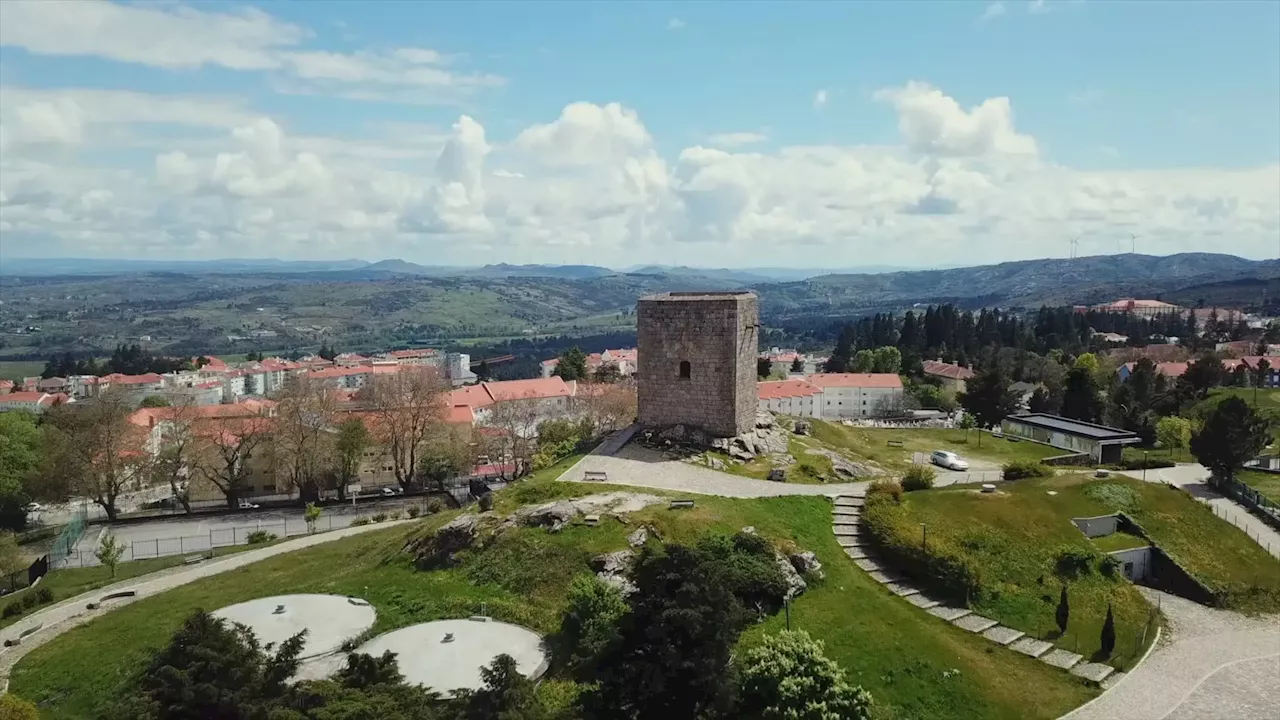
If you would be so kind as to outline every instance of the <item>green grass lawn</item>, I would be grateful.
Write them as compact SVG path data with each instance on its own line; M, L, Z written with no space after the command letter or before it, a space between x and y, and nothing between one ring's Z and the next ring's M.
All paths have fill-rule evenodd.
M1229 396L1236 396L1242 398L1251 405L1263 410L1280 411L1280 389L1270 389L1260 388L1256 390L1249 388L1219 388L1210 391L1210 396L1205 402L1215 405L1223 398Z
M979 442L979 430L966 431L955 429L887 429L854 427L814 420L811 424L813 436L829 446L841 449L858 458L868 460L891 472L904 472L912 463L913 453L930 453L936 450L946 450L954 452L966 459L983 461L998 464L1016 460L1040 461L1046 458L1065 454L1066 451L1027 441L1014 442L983 433ZM902 442L902 447L889 446L888 442Z
M1029 634L1091 658L1100 648L1100 634L1109 602L1114 610L1117 634L1116 651L1109 661L1123 669L1142 655L1142 632L1151 614L1150 606L1126 579L1102 574L1103 556L1068 519L1079 514L1064 511L1062 496L1047 496L1046 489L1059 484L1031 481L1002 485L999 494L985 494L970 488L947 488L905 494L901 503L877 501L868 504L866 517L876 539L886 545L894 558L919 548L935 557L955 557L975 575L976 592L962 591L956 582L927 577L917 579L939 590L955 589L948 593L954 602L968 601L974 611ZM1074 578L1063 578L1054 572L1058 556L1067 547L1091 557L1088 571ZM1064 581L1068 588L1071 613L1066 633L1060 634L1055 622L1055 613ZM898 568L909 572L913 564Z
M44 718L92 718L100 701L115 696L153 650L163 644L193 608L215 609L236 602L280 593L315 592L355 595L368 599L378 611L375 633L433 619L475 614L483 602L492 616L547 632L557 625L569 579L585 571L593 554L625 547L625 536L642 521L653 525L664 540L691 543L707 531L735 532L748 524L784 547L813 550L824 564L826 578L792 603L791 624L825 641L827 652L876 698L880 719L935 718L1054 718L1097 694L1074 677L934 619L886 591L844 557L830 530L830 501L813 497L736 500L698 496L693 509L672 511L664 503L630 515L628 525L607 517L594 527L576 523L553 535L539 529L508 530L480 551L466 551L456 569L417 572L402 550L407 541L445 522L454 512L431 517L407 527L390 528L272 558L127 605L33 650L12 672L11 691L41 705ZM499 493L496 508L600 492L598 486L542 480L517 484ZM784 617L778 615L747 631L744 644L784 627ZM1036 703L1026 703L1027 688L1035 688Z
M1122 451L1122 456L1125 461L1135 462L1142 461L1144 457L1153 460L1170 460L1176 463L1193 463L1198 462L1187 448L1182 448L1171 451L1163 448L1145 448L1141 446L1125 446Z
M1274 473L1258 471L1243 471L1236 474L1237 479L1261 493L1274 502L1280 504L1280 473Z
M46 363L42 361L0 361L0 379L19 380L25 377L38 376L43 372Z
M108 568L101 566L53 570L40 581L38 587L49 589L54 595L54 604L84 593L118 582L183 565L187 555L176 555L118 563L114 578ZM214 558L263 547L280 541L253 545L239 545L213 549ZM26 587L0 600L0 606L19 599L32 589ZM0 628L23 621L23 616L0 618ZM39 606L29 612L39 611Z
M1090 539L1092 543L1100 552L1106 553L1137 548L1147 547L1151 544L1144 538L1126 532L1118 531L1109 535Z

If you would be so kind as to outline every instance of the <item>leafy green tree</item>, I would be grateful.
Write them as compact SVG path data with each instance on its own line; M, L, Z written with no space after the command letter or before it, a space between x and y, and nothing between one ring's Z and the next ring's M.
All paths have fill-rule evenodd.
M298 658L303 646L305 631L285 641L277 648L263 647L249 628L228 623L199 610L186 619L167 647L157 652L141 675L138 684L142 702L149 711L145 716L159 720L206 720L210 718L245 720L269 717L272 707L287 694L289 678L298 670Z
M1028 408L1030 412L1037 413L1051 413L1057 410L1058 406L1053 400L1047 388L1041 385L1034 390L1028 402Z
M857 373L868 373L873 371L875 367L875 352L871 350L865 349L857 352L853 358L849 371Z
M979 428L987 429L999 424L1003 419L1014 412L1018 405L1018 396L1010 387L1010 382L999 363L993 363L978 372L974 377L967 381L965 391L958 394L957 398L967 415L971 415ZM979 445L981 442L981 433L979 433Z
M852 327L846 327L839 336L834 351L825 364L824 370L829 373L842 373L848 371L853 359L854 349L854 331Z
M482 360L475 369L474 372L479 382L489 382L492 378L492 372L487 360Z
M1115 623L1112 608L1109 603L1105 619L1101 630L1100 641L1100 650L1105 657L1110 657L1114 651L1116 639Z
M1096 355L1092 353L1083 353L1077 357L1073 366L1074 368L1085 370L1092 374L1098 370L1099 362Z
M352 653L348 655L346 664L338 673L335 679L348 688L364 689L377 685L387 684L394 685L403 682L403 677L399 670L396 654L388 650L382 656L376 657L362 653Z
M589 380L585 354L576 345L560 355L558 363L553 373L566 381Z
M1190 420L1179 416L1162 417L1156 424L1156 437L1160 445L1168 449L1171 455L1176 451L1188 447L1192 434L1192 424Z
M34 415L24 411L0 412L0 529L19 531L25 529L27 522L26 506L30 496L25 489L26 484L34 480L34 475L41 462L41 433Z
M870 717L871 696L860 687L849 684L838 664L824 655L822 642L812 639L805 631L783 632L766 636L761 643L747 650L740 661L738 717L754 720L864 720Z
M468 696L464 720L543 720L549 717L536 691L536 685L520 672L514 659L506 654L501 654L488 666L481 669L483 687Z
M876 349L873 353L872 372L894 374L898 373L902 364L902 354L897 347L891 346L884 346Z
M8 578L11 591L16 590L16 579L18 575L29 567L29 563L23 556L14 533L6 531L0 531L0 573Z
M340 499L345 499L346 486L357 477L363 455L371 443L367 427L364 421L358 418L350 418L338 425L334 448L338 465L337 489Z
M659 551L647 545L635 563L632 580L639 589L628 598L630 610L619 622L619 637L597 661L593 688L583 696L583 715L589 720L659 720L713 716L730 708L734 686L727 668L732 649L748 615L724 580L724 569L716 563L706 562L705 554L686 546L668 545Z
M1061 590L1059 602L1056 610L1055 619L1061 633L1065 633L1068 626L1070 615L1070 608L1067 587L1064 585Z
M1195 361L1188 365L1187 369L1178 380L1178 385L1186 389L1191 398L1196 401L1205 399L1211 389L1221 386L1229 377L1220 358L1211 354L1205 354Z
M1190 441L1190 450L1200 463L1210 469L1215 479L1233 479L1236 471L1261 452L1268 439L1268 422L1239 397L1231 396L1223 399L1209 412L1200 431L1193 434Z
M309 535L314 533L316 528L316 524L322 513L322 508L314 503L307 503L304 509L304 519L307 525Z
M805 365L803 360L798 354L797 357L793 359L790 369L791 373L803 373Z
M568 595L568 603L558 631L548 638L548 645L554 662L575 674L586 677L593 668L596 659L617 637L619 620L627 612L628 607L619 590L593 575L580 575L571 582Z
M97 560L104 566L109 568L112 578L116 578L116 568L121 559L126 548L124 542L109 532L102 539L94 554Z
M1060 413L1063 417L1095 424L1101 420L1104 404L1093 373L1086 367L1081 367L1077 360L1077 366L1068 371L1064 384L1062 403Z
M162 395L148 395L140 401L139 407L146 408L160 408L169 407L170 403L168 399Z
M765 357L759 357L757 360L757 377L762 380L769 378L772 373L772 364L769 358Z
M621 372L617 364L612 362L603 362L595 371L592 376L592 380L597 383L611 384L621 381Z

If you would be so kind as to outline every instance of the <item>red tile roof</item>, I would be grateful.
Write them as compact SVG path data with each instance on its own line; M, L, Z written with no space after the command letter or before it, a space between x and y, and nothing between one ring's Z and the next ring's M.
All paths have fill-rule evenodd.
M933 360L926 360L923 364L923 370L925 374L948 378L955 380L967 380L973 378L975 373L971 369L957 365L942 362Z
M766 381L758 383L758 398L763 400L796 397L814 396L821 393L822 389L804 380L795 379L780 381Z
M163 379L161 375L154 373L149 373L138 375L127 375L118 373L114 373L103 377L101 381L108 382L112 384L127 385L154 384L163 383Z
M573 389L561 377L552 377L482 383L481 385L495 402L531 398L539 399L557 397L569 397L573 395Z
M41 392L15 392L0 396L0 403L27 403L38 402L43 405L49 403L44 398L52 398L56 396Z
M902 382L899 375L891 373L818 373L806 377L805 380L814 385L821 388L832 387L852 387L894 389L902 389Z

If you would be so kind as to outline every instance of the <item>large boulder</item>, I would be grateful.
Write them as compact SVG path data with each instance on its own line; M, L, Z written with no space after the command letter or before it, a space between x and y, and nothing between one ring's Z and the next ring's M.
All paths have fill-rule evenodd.
M456 554L473 546L479 537L481 525L481 516L473 514L459 516L440 528L434 533L411 543L408 549L415 557L415 566L422 570L431 570L450 567L456 564Z
M775 561L782 575L788 586L788 589L785 595L785 600L790 600L803 593L807 590L807 584L797 571L790 559L786 556L779 552L775 552Z
M647 543L649 539L658 537L656 529L649 525L645 525L638 528L629 535L627 539L629 547L635 548L640 547Z
M634 593L637 589L628 576L636 553L630 550L620 550L596 556L592 559L590 565L600 580L617 588L625 596Z
M529 508L523 508L516 513L522 525L537 527L545 527L550 532L558 532L581 512L578 506L573 502L568 500L554 502Z
M789 556L790 563L796 571L803 575L811 574L815 578L821 579L825 578L825 574L822 569L822 565L814 553L809 551L801 551L803 552L794 553Z

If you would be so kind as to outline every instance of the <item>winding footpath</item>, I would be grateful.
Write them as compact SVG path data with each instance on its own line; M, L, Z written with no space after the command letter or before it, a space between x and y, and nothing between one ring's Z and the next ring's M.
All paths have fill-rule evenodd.
M0 689L7 690L9 674L18 661L29 652L73 628L84 624L111 610L192 582L243 567L268 558L376 530L407 524L410 519L347 528L290 540L257 550L246 551L193 565L173 568L124 581L73 597L33 613L14 624L0 630L0 641L13 641L31 628L40 627L37 631L22 638L20 644L0 649ZM97 602L105 596L134 590L135 596L110 600L92 611L85 606Z

